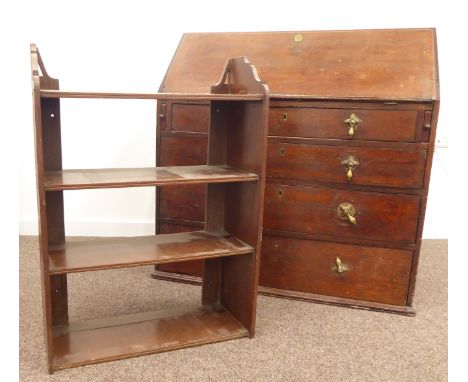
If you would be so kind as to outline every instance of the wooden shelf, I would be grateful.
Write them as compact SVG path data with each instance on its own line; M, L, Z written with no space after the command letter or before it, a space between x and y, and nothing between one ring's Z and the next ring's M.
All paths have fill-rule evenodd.
M260 101L264 99L264 96L260 94L222 94L200 93L133 93L111 92L83 92L54 90L47 90L41 89L40 94L41 98L77 98L128 99L177 99L190 100L211 101L220 101L224 100L229 101Z
M40 229L40 261L47 363L49 374L59 369L166 351L247 336L253 337L255 330L256 303L264 189L269 96L268 86L259 79L255 68L244 56L226 60L219 82L207 89L211 93L124 93L72 92L59 90L59 80L49 76L36 46L31 44L31 70L33 89L38 208ZM208 155L206 165L140 168L75 169L63 170L60 110L60 98L87 98L209 101L211 106ZM90 238L80 241L67 241L65 233L64 190L154 186L174 186L192 184L207 184L205 231L155 235L142 237ZM68 273L182 262L204 259L204 282L201 288L201 307L140 314L69 325ZM157 106L158 119L166 116ZM237 183L228 188L224 183ZM98 139L91 134L90 140Z
M169 234L163 234L154 236L109 238L96 238L83 241L71 242L49 247L49 274L59 274L136 266L152 264L160 264L200 259L208 259L227 256L233 256L251 253L255 250L242 241L223 231L216 232L196 231L192 232Z
M83 365L108 361L161 352L248 336L249 332L220 305L215 304L192 308L183 308L136 314L113 318L95 320L75 325L57 327L53 328L53 339L54 351L53 364L54 369L61 369Z
M102 169L78 169L46 172L44 180L45 190L49 191L83 189L110 188L173 185L183 184L214 183L256 181L260 178L256 174L236 169L229 166L219 165L203 165L197 166L158 167L148 168L124 168Z

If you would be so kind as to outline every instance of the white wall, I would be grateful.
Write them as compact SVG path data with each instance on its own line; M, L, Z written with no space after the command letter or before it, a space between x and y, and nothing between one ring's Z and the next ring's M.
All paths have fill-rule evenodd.
M448 18L444 17L438 3L429 1L394 1L389 3L353 1L329 1L321 5L311 1L271 2L236 1L223 8L222 2L197 1L193 2L103 2L91 1L69 2L49 1L19 3L11 20L23 20L13 24L8 37L14 59L15 74L6 78L15 89L13 105L7 110L8 124L19 132L19 214L20 234L37 234L37 220L29 58L29 43L34 42L38 45L50 75L59 77L61 89L108 91L156 91L183 32L214 31L258 31L384 28L413 27L436 27L438 35L442 105L439 119L438 136L444 146L447 142L451 100L455 95L443 85L454 75L447 63L448 51L456 39ZM155 166L155 101L91 100L62 100L63 168ZM129 235L148 234L154 232L154 189L93 190L65 193L66 230L68 235ZM448 238L447 215L444 207L448 189L448 148L437 148L434 160L424 238Z

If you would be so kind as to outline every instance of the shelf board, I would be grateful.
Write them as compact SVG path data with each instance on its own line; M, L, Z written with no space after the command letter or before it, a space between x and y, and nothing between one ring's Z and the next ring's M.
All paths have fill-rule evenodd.
M200 93L133 93L111 92L81 92L57 90L47 90L41 89L40 94L42 98L76 98L127 99L166 99L181 99L186 100L215 101L227 100L228 101L245 101L249 100L254 101L258 101L263 100L263 95L259 94L222 94Z
M235 169L229 166L223 165L202 165L198 166L185 166L163 167L141 168L117 168L95 169L74 169L58 171L50 171L45 173L44 184L46 191L70 190L83 189L110 188L156 186L184 184L211 183L221 183L234 182L255 181L259 179L257 174Z
M69 242L59 245L49 247L49 274L59 274L129 267L153 264L160 264L247 254L253 252L253 247L223 231L216 232L197 231L189 232L135 237L101 238L95 238L84 241Z
M54 328L53 342L54 356L53 366L55 370L155 353L249 336L248 331L219 304L187 308L181 308L155 312L149 312L112 318L89 321L84 323Z

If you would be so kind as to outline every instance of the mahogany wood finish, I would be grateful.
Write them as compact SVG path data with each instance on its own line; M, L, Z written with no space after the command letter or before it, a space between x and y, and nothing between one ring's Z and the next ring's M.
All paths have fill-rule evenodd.
M62 168L60 125L60 98L85 98L160 99L166 96L160 93L138 94L84 92L64 92L58 90L58 81L49 77L36 46L31 44L31 54L36 151L37 188L39 215L40 251L45 336L49 372L65 368L113 360L254 335L262 226L266 163L266 148L269 99L268 87L258 77L255 67L244 57L229 59L226 63L220 80L209 92L172 94L176 98L210 102L209 133L195 131L185 135L179 153L190 153L185 166L170 166L150 168L98 169L67 170ZM63 191L102 188L135 187L140 186L189 187L206 187L209 191L205 202L199 204L206 206L206 227L199 227L199 222L181 221L191 228L173 226L170 233L145 237L101 238L69 243L65 237ZM166 311L150 312L73 324L68 323L67 274L71 273L146 265L184 262L196 259L205 259L201 306ZM203 142L208 135L210 144L210 159L207 163L196 163L207 145L199 150L196 143L191 151L185 145L188 140ZM190 117L184 114L179 120L182 128L187 128ZM164 106L158 105L160 120L164 123ZM159 132L157 138L171 140L172 136L164 137Z
M215 79L214 74L229 56L245 55L255 62L262 78L268 82L271 92L270 107L264 233L267 237L284 238L289 243L302 243L301 248L318 248L322 242L351 267L341 280L330 279L330 273L315 271L313 280L307 277L314 264L330 262L324 249L303 257L284 245L273 260L269 250L261 267L260 292L273 296L406 314L414 314L412 305L432 161L439 105L439 90L435 29L395 29L385 30L274 32L250 33L200 33L184 35L158 91L168 93L166 99L159 100L160 114L166 117L158 119L157 135L177 141L177 146L194 148L192 142L198 141L198 164L206 164L206 118L210 104L201 100L174 98L169 93L206 92ZM198 204L205 191L199 188L180 195L158 194L157 223L161 227L199 226L205 219ZM203 265L199 262L181 267L177 263L169 268L158 266L153 277L186 282L200 282L196 277ZM184 160L184 156L167 141L159 140L157 165L169 166ZM343 202L353 203L356 210L356 226L337 217L337 205ZM350 179L342 162L350 157L358 161ZM350 137L348 121L353 114L359 121ZM188 111L195 107L200 119L187 119ZM366 253L361 262L358 252L361 248ZM344 257L352 248L355 254L350 258ZM277 196L280 190L284 192L281 202ZM188 71L192 71L193 76L183 76ZM282 265L291 271L281 271ZM369 293L375 285L375 294Z

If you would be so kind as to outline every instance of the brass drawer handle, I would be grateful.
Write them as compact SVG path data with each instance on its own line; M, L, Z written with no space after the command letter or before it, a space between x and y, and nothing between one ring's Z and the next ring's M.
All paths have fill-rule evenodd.
M343 263L341 259L338 257L336 257L335 264L336 265L332 266L331 270L335 272L339 275L342 275L344 272L349 271L349 268L347 264Z
M353 175L353 170L355 170L360 164L360 163L357 159L352 156L349 157L341 162L341 165L345 166L346 170L347 179L350 181L352 179Z
M341 219L349 221L352 224L357 224L357 222L355 216L356 211L353 205L349 203L342 203L338 205L337 211L338 215Z
M348 118L343 121L347 124L348 124L348 135L349 137L353 137L355 134L355 130L356 130L359 123L363 121L357 117L359 116L355 115L357 114L352 113Z

